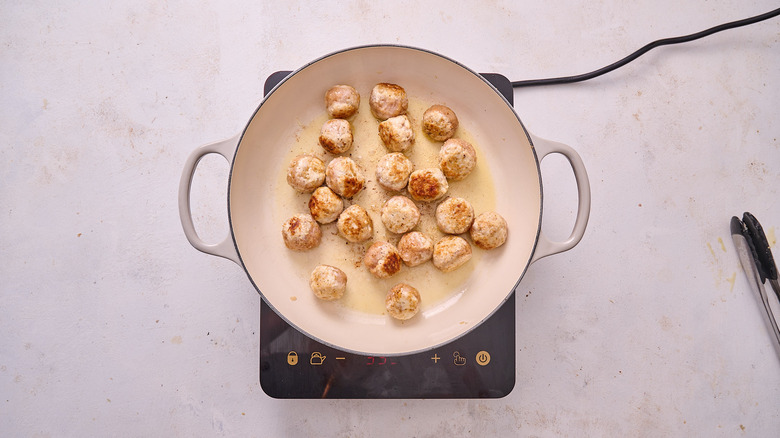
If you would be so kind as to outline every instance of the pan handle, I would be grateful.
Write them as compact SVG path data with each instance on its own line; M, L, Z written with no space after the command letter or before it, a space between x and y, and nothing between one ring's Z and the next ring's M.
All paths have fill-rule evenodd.
M241 135L236 136L220 141L204 145L194 150L188 157L181 177L178 194L179 212L184 233L191 245L198 250L204 253L225 258L232 261L241 266L241 262L230 235L217 244L207 244L198 236L193 223L190 201L190 195L193 176L199 162L205 155L215 153L221 155L230 163Z
M572 167L577 185L578 193L578 209L573 230L566 240L559 242L550 240L544 233L540 231L538 241L531 262L532 263L544 257L566 251L577 245L583 237L589 217L591 203L590 184L584 164L578 153L572 148L564 144L540 138L531 133L531 139L540 161L549 154L556 153L563 155Z

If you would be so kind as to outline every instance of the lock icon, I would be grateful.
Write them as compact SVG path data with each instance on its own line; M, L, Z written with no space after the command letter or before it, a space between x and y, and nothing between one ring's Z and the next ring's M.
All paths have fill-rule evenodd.
M326 357L327 356L323 356L320 352L313 352L311 355L310 360L310 364L313 365L322 365Z
M290 351L287 356L287 361L290 366L292 366L297 365L298 361L298 356L296 352L294 351Z

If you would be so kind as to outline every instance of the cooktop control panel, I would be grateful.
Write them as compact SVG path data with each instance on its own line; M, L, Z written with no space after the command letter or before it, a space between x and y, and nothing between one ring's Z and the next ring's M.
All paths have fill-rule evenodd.
M499 398L509 394L515 385L515 293L488 319L472 331L452 342L426 351L404 356L370 356L347 353L313 340L284 321L265 301L261 299L260 342L260 382L263 389L269 396L277 398ZM481 74L513 105L513 89L510 81L500 74ZM266 79L265 90L266 95L291 72L279 70Z
M313 340L286 323L263 301L261 306L260 339L260 380L262 388L269 396L277 398L500 398L510 393L515 383L515 295L513 294L499 310L480 326L451 343L422 352L403 356L368 356L346 353Z

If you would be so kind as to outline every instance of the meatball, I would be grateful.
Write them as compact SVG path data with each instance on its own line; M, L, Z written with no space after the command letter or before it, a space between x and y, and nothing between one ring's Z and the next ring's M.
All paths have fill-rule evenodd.
M347 120L339 119L332 119L325 122L321 129L319 140L319 144L328 152L335 154L341 154L348 151L353 146L353 136L351 124Z
M354 204L344 210L339 216L337 222L337 227L339 234L347 240L356 243L363 242L369 239L373 234L373 224L372 220L364 208L356 204Z
M318 265L311 274L309 285L315 295L320 299L328 301L336 300L342 297L346 289L347 277L343 271L335 267L327 265Z
M408 191L414 200L430 202L439 199L445 195L448 189L448 182L442 170L435 168L428 168L412 172L409 178Z
M415 135L408 117L405 114L400 116L392 117L380 123L378 127L379 136L388 150L392 152L403 152L410 148L414 143L415 139Z
M463 179L471 173L475 167L477 158L475 150L471 144L461 139L448 139L442 146L439 153L439 166L445 174L447 178L455 181Z
M386 190L395 191L400 191L404 189L408 183L409 177L412 172L414 167L412 161L403 154L399 152L384 155L377 164L376 171L376 177L378 184Z
M403 283L399 283L390 290L386 296L385 305L389 315L400 320L407 320L418 314L421 298L419 292L413 287Z
M472 251L468 242L463 238L456 236L446 236L435 244L433 254L433 263L435 267L444 272L450 272L458 268L470 260L472 256Z
M504 244L508 235L508 229L506 220L496 212L490 211L481 214L475 219L470 232L472 240L479 248L487 250L496 248Z
M402 263L402 259L396 247L390 243L385 241L377 241L369 247L364 257L363 261L366 266L373 275L378 278L388 278L400 271Z
M342 199L328 187L323 186L316 189L311 196L309 200L308 205L311 214L316 221L322 224L327 224L336 220L344 207Z
M374 86L370 95L369 102L371 113L378 119L383 120L400 115L405 114L408 108L408 99L405 90L399 85L387 83L380 83Z
M432 139L436 141L444 141L453 137L459 125L458 119L455 113L449 108L443 105L433 105L424 112L422 120L422 130Z
M397 248L405 264L410 267L417 266L431 259L433 252L433 241L427 236L420 232L415 231L404 235L398 243Z
M354 115L358 110L360 102L360 96L356 89L347 85L336 85L329 89L325 95L326 108L330 116L334 118L346 119Z
M282 234L285 244L289 249L297 251L305 251L316 247L320 244L321 238L321 230L319 225L310 214L297 214L287 220L283 225L282 230Z
M311 192L322 184L325 180L325 164L319 158L309 155L299 155L292 160L288 168L287 175L287 181L289 185L299 192Z
M400 234L408 232L418 224L420 220L420 211L412 200L404 196L394 196L385 202L381 210L381 219L386 228L391 232Z
M327 166L325 182L335 193L346 198L351 198L363 189L365 183L365 179L358 165L350 157L337 157L329 162Z
M471 204L465 198L451 197L438 205L436 209L435 216L437 227L443 232L449 234L461 234L467 232L471 226L474 220L474 210Z

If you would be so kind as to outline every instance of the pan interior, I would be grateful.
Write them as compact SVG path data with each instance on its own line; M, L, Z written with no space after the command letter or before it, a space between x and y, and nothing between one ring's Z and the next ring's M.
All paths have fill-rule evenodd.
M538 165L524 128L506 101L478 75L448 59L426 51L396 46L376 46L353 49L330 55L306 66L288 78L268 96L248 124L235 156L229 191L229 213L235 242L247 273L269 304L290 323L316 339L344 350L368 354L392 355L410 353L445 343L469 331L490 315L508 296L528 265L538 233L541 207L541 191ZM505 245L495 250L483 252L461 293L454 293L446 304L432 308L403 323L384 316L352 311L341 306L321 302L310 291L308 284L309 271L303 272L283 243L275 200L280 171L288 165L289 147L301 125L322 116L325 90L336 84L349 84L357 89L365 101L374 84L380 82L397 83L405 88L408 94L428 102L445 104L453 108L478 147L490 171L496 193L495 208L508 221L509 237Z

